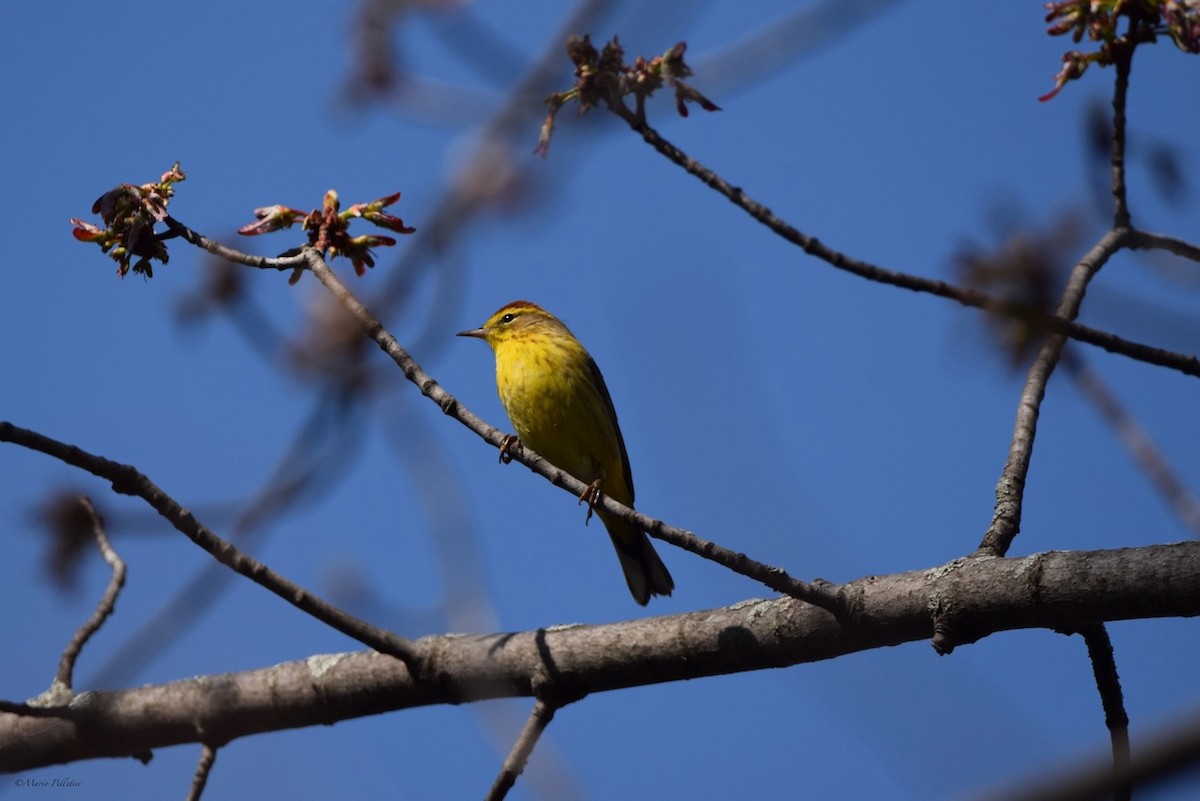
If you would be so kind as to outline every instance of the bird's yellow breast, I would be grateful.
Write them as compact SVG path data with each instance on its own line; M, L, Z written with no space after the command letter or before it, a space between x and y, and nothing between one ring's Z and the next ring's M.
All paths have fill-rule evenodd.
M554 464L586 483L601 478L603 491L622 503L631 504L633 495L630 477L625 475L623 448L618 427L606 397L596 385L590 356L577 341L541 336L528 336L497 344L496 351L497 383L500 398L522 442Z

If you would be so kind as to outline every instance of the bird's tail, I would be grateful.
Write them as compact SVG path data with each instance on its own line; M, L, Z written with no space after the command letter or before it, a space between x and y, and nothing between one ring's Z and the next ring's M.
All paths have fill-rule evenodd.
M644 606L653 595L670 595L674 588L674 583L666 567L656 552L646 534L622 520L600 513L615 548L630 591L637 603Z

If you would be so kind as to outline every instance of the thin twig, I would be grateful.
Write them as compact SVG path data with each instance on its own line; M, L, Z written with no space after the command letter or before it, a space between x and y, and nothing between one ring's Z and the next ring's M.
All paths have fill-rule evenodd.
M1062 334L1048 334L1031 366L1019 400L1009 452L997 486L993 519L977 551L981 555L1004 556L1020 528L1024 489L1032 454L1040 409L1049 379L1057 364L1067 340ZM1078 314L1088 283L1104 264L1120 247L1125 232L1115 229L1108 232L1075 266L1064 289L1056 314L1059 319L1071 320Z
M1110 734L1113 772L1115 776L1128 775L1130 761L1129 720L1124 707L1123 696L1117 672L1112 644L1104 624L1099 623L1083 628L1079 632L1085 641L1105 716L1105 722ZM1114 801L1129 801L1132 795L1132 786L1128 781L1118 782L1114 790Z
M781 569L767 565L698 537L692 533L646 516L605 496L598 502L604 509L636 525L654 537L718 563L740 574L756 580L777 591L819 606L839 616L847 612L844 599L825 583L809 583L793 578ZM316 250L305 248L303 254L311 271L357 321L364 331L401 369L408 380L449 415L498 449L505 443L506 435L471 412L427 374L412 357L344 285ZM515 459L560 487L580 497L587 488L586 484L548 462L529 449L523 447L511 453Z
M272 269L280 271L293 270L304 267L304 259L299 255L274 258L251 255L228 247L217 241L204 236L167 215L163 220L172 234L210 253L230 262L261 269Z
M1139 23L1136 13L1131 16L1127 41L1122 45L1115 43L1113 47L1115 72L1114 90L1112 104L1113 116L1110 159L1111 163L1113 210L1113 228L1128 228L1132 224L1127 200L1125 163L1126 145L1126 102L1132 57L1136 43L1135 33Z
M1200 246L1167 235L1133 229L1126 244L1130 249L1155 249L1164 250L1176 255L1200 263Z
M374 626L343 611L276 573L216 535L135 467L118 463L5 421L0 421L0 441L7 441L48 455L110 481L115 492L139 497L151 506L175 528L223 564L267 589L293 605L350 637L378 651L399 658L415 675L419 675L421 655L415 644L384 629Z
M1067 342L1062 334L1052 333L1047 337L1030 369L1019 403L1009 454L996 489L996 502L993 519L979 547L978 553L999 556L1005 554L1019 530L1025 482L1031 458L1038 417L1048 381ZM1136 16L1131 20L1127 46L1116 48L1116 77L1112 102L1113 108L1111 166L1114 209L1114 226L1073 269L1054 317L1066 321L1073 321L1077 315L1090 280L1114 252L1128 245L1131 234L1125 179L1126 125L1125 110L1131 60L1136 42Z
M75 634L61 656L55 683L70 692L73 687L73 672L76 661L85 644L113 612L117 598L124 584L126 573L126 565L112 546L105 532L102 519L87 496L81 495L76 501L86 512L92 520L94 536L103 559L111 568L112 574L106 589L94 612Z
M193 779L186 801L199 801L205 788L207 781L215 762L217 749L208 743L202 743L202 748Z
M801 248L804 252L840 269L868 280L952 300L965 306L1005 315L1026 317L1036 320L1048 331L1140 361L1176 370L1190 376L1200 377L1200 360L1194 355L1182 354L1124 339L1113 334L1032 309L1013 301L1001 299L973 289L956 286L947 282L890 270L850 257L805 234L776 216L767 208L674 145L621 104L617 103L612 106L614 112L657 151L733 203L777 235ZM1123 237L1128 235L1127 229L1121 229Z
M500 772L485 798L489 801L502 801L505 797L525 768L534 748L543 732L554 716L557 708L538 697L525 725L504 762Z
M1113 429L1163 498L1194 536L1200 537L1200 503L1181 481L1147 432L1109 389L1098 374L1087 366L1071 349L1063 353L1063 366L1079 388Z
M1019 530L1025 482L1029 467L1040 409L1048 381L1067 343L1064 336L1056 332L1048 335L1030 369L1019 403L1009 453L996 490L996 504L992 521L979 547L978 553L1004 556ZM1114 210L1114 226L1073 269L1054 317L1072 322L1078 314L1088 283L1113 253L1126 246L1131 238L1130 219L1126 196L1125 175L1126 118L1125 106L1133 44L1119 49L1113 100L1113 127L1111 163ZM1130 42L1134 41L1131 27Z

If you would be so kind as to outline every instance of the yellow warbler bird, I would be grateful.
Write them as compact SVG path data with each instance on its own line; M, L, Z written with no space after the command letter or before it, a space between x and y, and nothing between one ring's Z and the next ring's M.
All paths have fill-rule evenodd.
M530 301L514 301L495 312L482 327L457 334L486 340L495 353L498 394L523 444L590 487L581 499L593 503L601 490L619 503L633 507L634 493L630 465L611 398L599 369L584 347L559 319ZM609 532L630 590L637 603L645 606L652 595L670 595L675 584L644 532L598 507L595 511Z

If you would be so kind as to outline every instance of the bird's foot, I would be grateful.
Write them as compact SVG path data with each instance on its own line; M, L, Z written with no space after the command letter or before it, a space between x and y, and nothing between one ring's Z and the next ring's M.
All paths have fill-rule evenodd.
M499 461L504 464L508 464L512 461L514 449L522 446L519 437L514 434L509 434L504 437L499 449Z
M587 502L587 513L585 519L585 525L589 522L593 515L595 508L601 497L601 479L597 478L591 483L579 497L579 504Z

